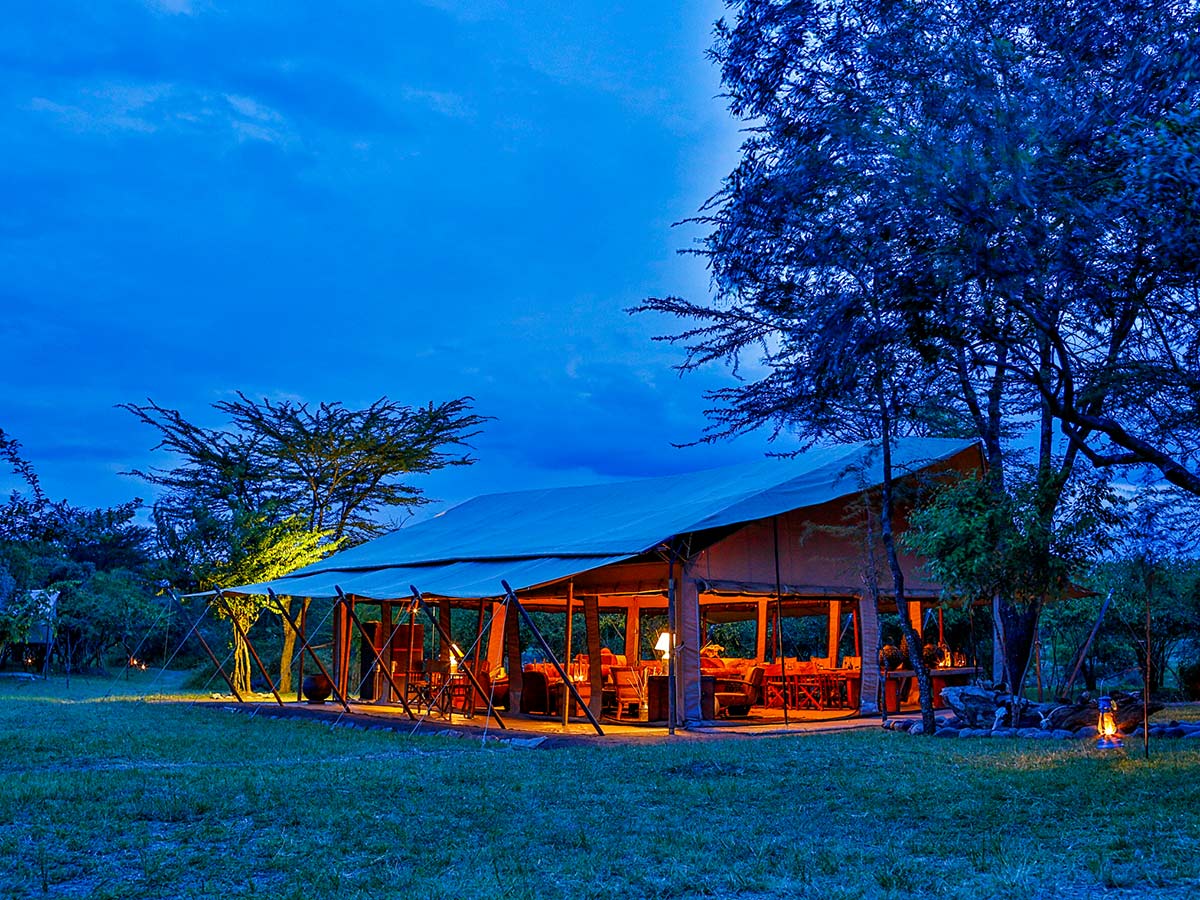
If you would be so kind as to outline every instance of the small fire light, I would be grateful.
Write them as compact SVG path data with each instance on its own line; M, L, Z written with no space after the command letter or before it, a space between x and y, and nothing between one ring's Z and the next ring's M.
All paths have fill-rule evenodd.
M1103 696L1098 699L1098 716L1097 729L1099 736L1097 747L1101 749L1114 749L1123 747L1123 740L1118 734L1115 715L1116 705L1110 697Z

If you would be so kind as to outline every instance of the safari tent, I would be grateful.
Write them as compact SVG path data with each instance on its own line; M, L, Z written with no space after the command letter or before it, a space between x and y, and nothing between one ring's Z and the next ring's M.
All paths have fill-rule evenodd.
M375 642L363 658L392 673L368 689L373 700L404 701L414 671L415 596L431 611L431 639L454 614L478 623L477 644L464 653L443 636L424 655L489 676L491 687L504 678L511 710L518 710L544 660L530 659L549 650L556 672L575 682L578 713L599 717L614 668L638 669L644 691L654 683L651 714L683 727L742 707L720 682L761 669L745 705L778 703L803 711L816 689L836 692L829 699L852 711L873 711L880 693L876 655L880 608L886 610L892 588L876 536L882 453L871 443L813 448L799 455L692 473L586 486L487 494L270 582L231 588L226 593L283 595L336 602L332 679L340 699L361 681L349 671L349 648L357 630ZM954 440L905 438L893 446L893 467L906 484L982 468L978 445ZM784 640L789 619L815 615L829 632L819 659L788 659ZM531 611L566 616L567 645L523 647L517 618ZM917 626L940 592L913 556L901 557ZM742 642L736 658L708 638L732 627ZM571 656L571 623L582 610L586 651ZM824 679L803 685L816 664ZM599 630L602 615L609 629L603 646Z

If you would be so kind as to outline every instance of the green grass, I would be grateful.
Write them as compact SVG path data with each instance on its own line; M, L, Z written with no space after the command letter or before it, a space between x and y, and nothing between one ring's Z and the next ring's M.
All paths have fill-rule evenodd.
M462 739L414 737L226 713L217 708L131 698L150 681L141 674L106 698L112 683L73 679L69 697L61 682L0 682L0 897L190 898L229 897L309 898L822 897L1191 897L1200 887L1200 754L1189 741L1160 742L1145 763L1138 748L1103 755L1087 743L920 739L874 730L840 734L523 750Z

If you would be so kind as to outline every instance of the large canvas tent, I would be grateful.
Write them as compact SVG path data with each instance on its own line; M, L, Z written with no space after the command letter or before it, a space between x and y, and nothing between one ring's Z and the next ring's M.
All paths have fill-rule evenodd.
M705 624L738 607L746 617L766 618L771 603L854 604L856 639L872 655L878 626L873 605L861 602L871 577L864 570L863 534L857 528L882 479L881 452L874 444L855 444L812 449L800 455L681 475L577 487L480 495L420 524L405 527L270 582L229 588L226 593L275 594L316 599L344 597L356 602L399 603L411 596L411 586L444 604L502 602L506 584L532 608L565 609L576 599L587 609L619 609L626 612L628 652L637 655L640 615L671 613L667 624L674 646L676 718L681 723L702 719L700 660ZM908 438L896 442L893 452L894 471L908 479L982 467L976 444L953 440ZM494 626L488 655L497 660L504 652L519 691L520 650ZM919 559L903 558L910 593L931 600L938 591L922 574ZM868 669L861 688L865 706L873 695ZM765 652L765 629L758 629L758 654ZM889 593L891 579L883 577L879 588Z

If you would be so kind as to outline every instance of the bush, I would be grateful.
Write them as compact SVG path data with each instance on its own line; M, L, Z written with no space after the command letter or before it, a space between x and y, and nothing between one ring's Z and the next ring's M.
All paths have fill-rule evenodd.
M1178 668L1178 674L1179 690L1187 700L1200 700L1200 661L1189 664L1181 664Z

